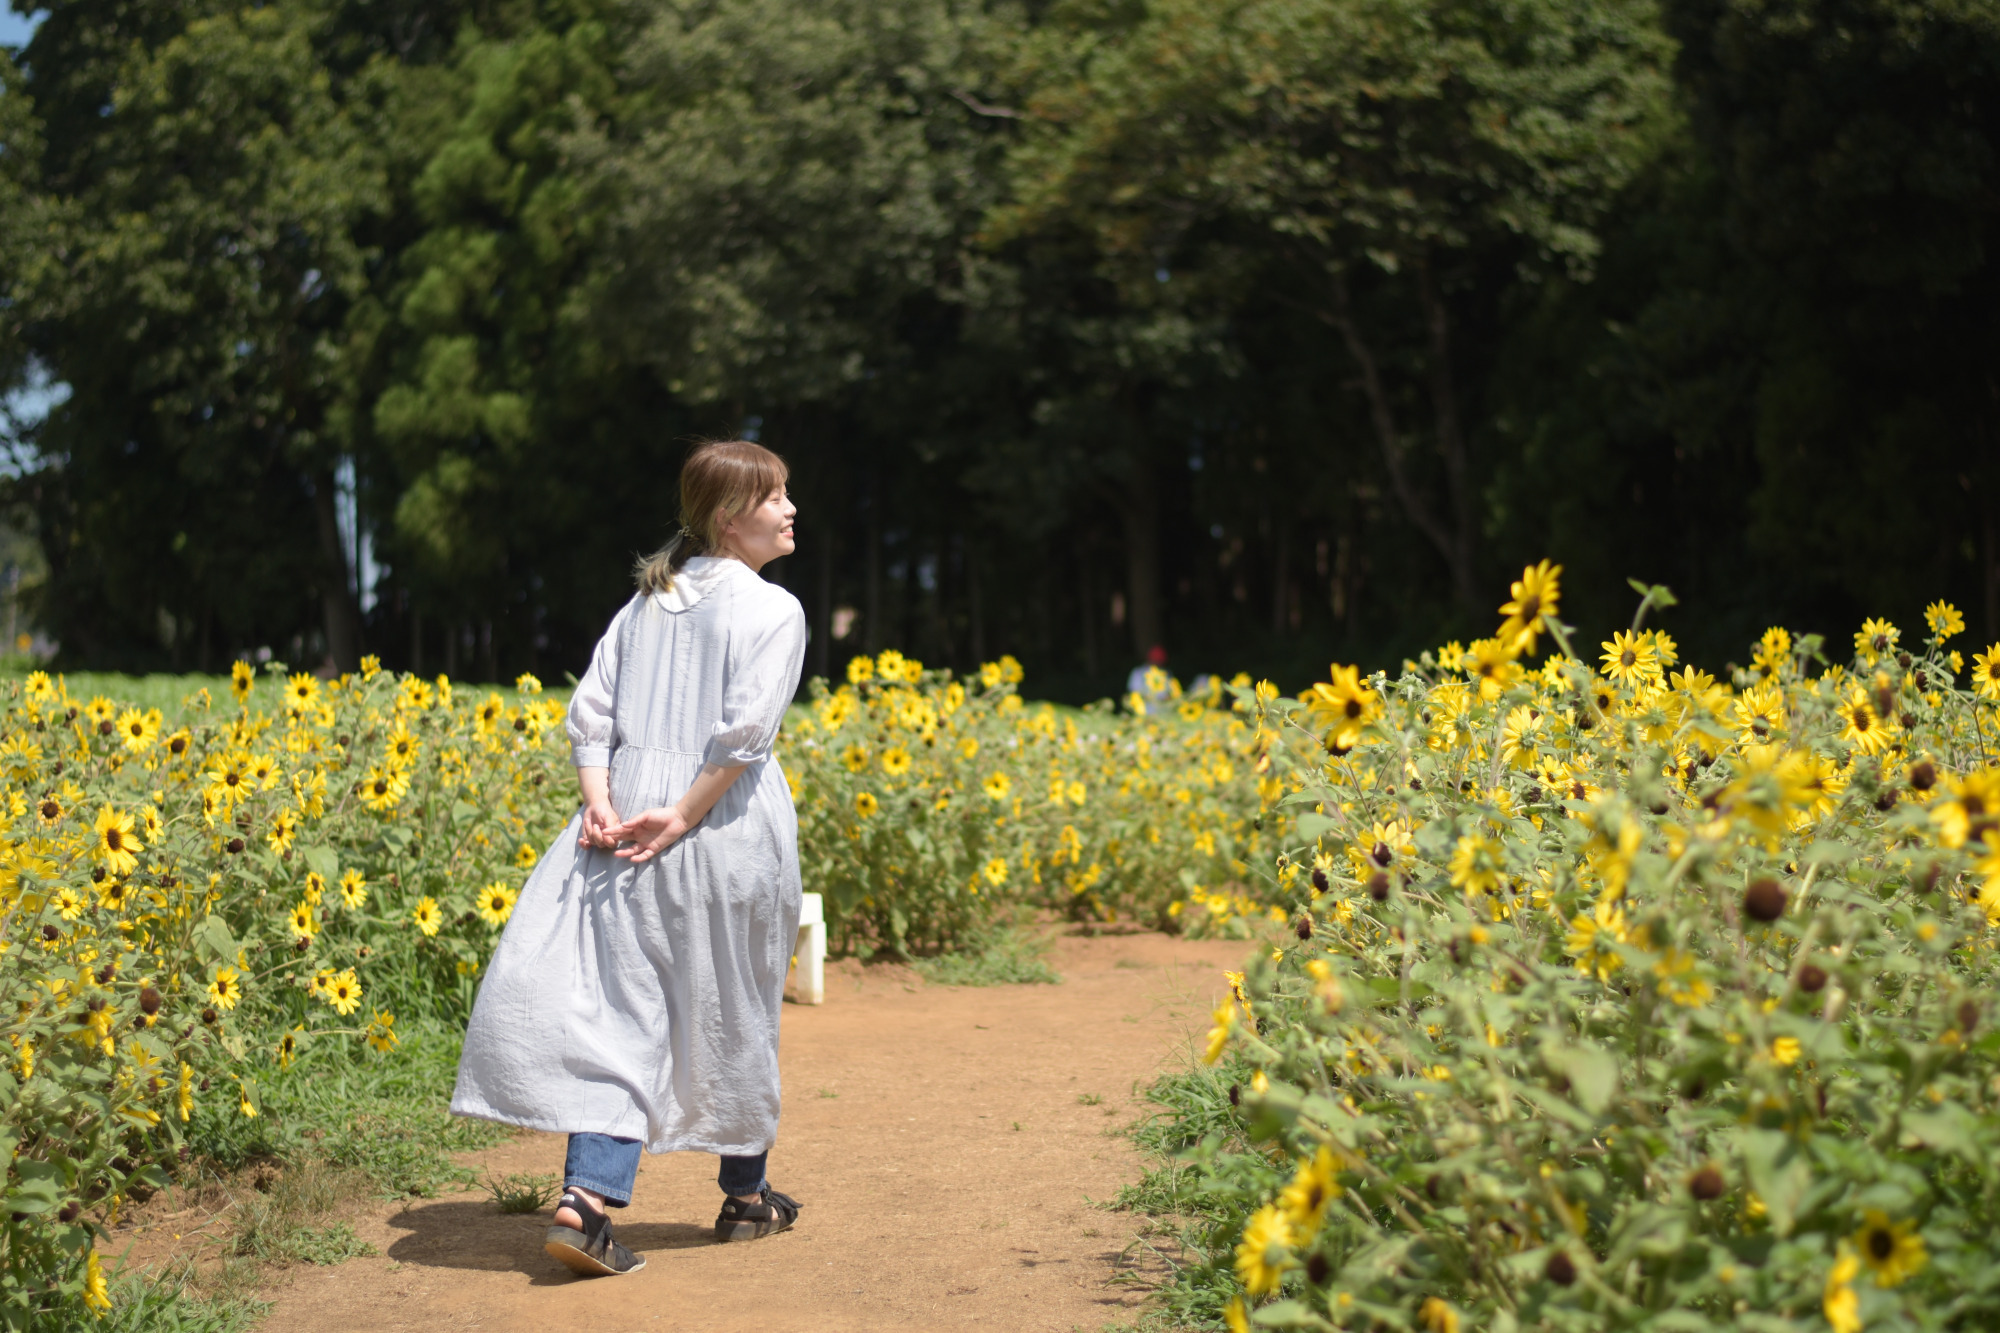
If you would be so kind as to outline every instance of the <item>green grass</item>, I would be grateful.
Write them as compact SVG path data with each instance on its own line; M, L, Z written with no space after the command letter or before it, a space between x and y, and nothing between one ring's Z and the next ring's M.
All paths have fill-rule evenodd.
M556 1200L562 1192L560 1177L530 1173L519 1173L497 1178L489 1178L483 1183L502 1214L528 1214L537 1212Z
M1057 984L1062 978L1044 961L1051 944L1048 939L1017 925L997 928L981 937L967 941L958 952L916 959L911 964L922 977L935 984L958 986L987 986L1007 984Z
M364 1048L331 1043L309 1047L291 1067L260 1081L260 1117L245 1120L224 1098L212 1099L195 1117L194 1150L221 1168L230 1170L260 1157L292 1162L318 1161L355 1174L364 1187L386 1197L433 1196L442 1188L473 1184L476 1173L451 1161L451 1154L492 1146L513 1133L507 1126L453 1117L447 1111L463 1035L440 1024L411 1023L396 1051L382 1056Z
M268 1308L265 1303L251 1299L203 1297L191 1288L187 1271L165 1274L125 1274L111 1281L112 1309L90 1327L92 1333L242 1333L252 1327Z

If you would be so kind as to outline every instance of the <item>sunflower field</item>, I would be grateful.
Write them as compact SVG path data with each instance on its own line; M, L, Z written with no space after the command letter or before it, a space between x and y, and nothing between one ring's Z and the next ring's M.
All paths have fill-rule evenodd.
M1253 961L1213 1020L1208 1064L1158 1094L1174 1108L1152 1132L1185 1151L1169 1170L1190 1241L1207 1256L1169 1295L1189 1316L1234 1328L1468 1331L1988 1329L2000 1326L2000 1277L1990 1244L2000 1222L2000 998L1995 987L2000 892L2000 644L1966 662L1951 646L1962 617L1935 603L1921 640L1871 619L1846 650L1774 627L1725 678L1679 662L1672 638L1643 624L1672 595L1644 586L1635 620L1586 657L1557 616L1559 567L1525 570L1493 638L1428 654L1393 677L1340 670L1296 700L1239 693L1297 822L1269 885L1291 884L1292 932Z
M195 689L176 712L79 696L41 672L0 686L0 759L7 810L0 838L0 1011L9 1015L0 1081L0 1140L7 1162L0 1244L0 1326L68 1328L111 1303L95 1239L131 1200L163 1185L180 1164L261 1115L259 1079L289 1067L312 1043L345 1042L370 1059L396 1060L398 1020L463 1025L484 966L527 876L578 806L562 723L567 705L526 676L508 693L383 672L373 661L334 681L238 662L227 685ZM837 945L861 954L945 950L1005 914L1048 907L1074 918L1238 933L1270 909L1243 892L1284 818L1265 808L1283 789L1252 770L1257 729L1218 686L1194 699L1163 678L1152 700L1070 714L1021 702L1019 666L1004 658L965 683L894 653L854 660L837 690L815 681L780 750L799 803L806 888L824 893Z

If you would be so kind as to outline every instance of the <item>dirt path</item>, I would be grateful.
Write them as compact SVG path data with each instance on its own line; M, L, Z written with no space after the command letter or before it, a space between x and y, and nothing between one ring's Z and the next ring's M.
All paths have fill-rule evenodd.
M356 1230L382 1253L324 1269L293 1268L268 1295L275 1303L264 1333L345 1333L364 1330L688 1330L774 1328L830 1333L920 1329L1089 1330L1131 1318L1143 1293L1112 1280L1135 1265L1121 1254L1137 1228L1133 1217L1092 1206L1138 1176L1138 1157L1116 1130L1135 1118L1144 1082L1185 1055L1224 986L1219 970L1240 965L1249 945L1140 935L1058 941L1052 959L1063 985L952 989L847 965L830 971L824 1007L786 1006L783 1033L784 1114L771 1178L805 1205L796 1231L753 1244L714 1245L708 1231L720 1201L713 1157L688 1153L644 1159L634 1205L617 1218L619 1238L649 1259L645 1271L620 1279L575 1279L541 1252L548 1216L502 1216L483 1192L382 1207L355 1219ZM490 1173L560 1173L565 1140L535 1133L465 1159Z

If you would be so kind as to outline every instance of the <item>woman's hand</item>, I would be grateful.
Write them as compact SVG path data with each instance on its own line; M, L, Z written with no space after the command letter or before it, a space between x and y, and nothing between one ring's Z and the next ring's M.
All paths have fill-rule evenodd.
M608 788L608 769L601 767L578 768L579 784L583 800L581 827L578 845L608 849L615 847L617 838L610 836L610 830L618 826L622 820L610 800Z
M607 829L605 834L621 844L613 853L636 864L643 864L668 848L688 832L689 822L677 806L666 806L645 811L631 820Z
M610 836L610 830L620 825L621 817L606 797L585 804L582 813L582 825L578 845L610 850L616 846L616 839Z

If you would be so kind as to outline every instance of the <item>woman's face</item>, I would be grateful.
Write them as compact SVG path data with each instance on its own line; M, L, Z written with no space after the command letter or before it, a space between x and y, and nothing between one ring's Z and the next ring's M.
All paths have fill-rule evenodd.
M797 508L790 500L785 488L781 485L750 510L724 523L720 540L726 550L755 570L772 560L795 551L794 521Z

